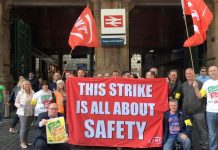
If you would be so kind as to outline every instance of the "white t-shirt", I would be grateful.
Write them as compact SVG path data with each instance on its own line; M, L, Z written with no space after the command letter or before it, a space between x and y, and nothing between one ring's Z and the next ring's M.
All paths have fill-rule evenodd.
M202 95L202 96L206 94L206 95L207 95L207 105L206 110L207 112L211 112L218 113L218 80L214 80L210 79L208 80L204 83L202 88L201 91L201 92ZM205 94L203 94L202 93L205 93Z
M39 114L43 112L47 112L49 104L52 102L52 92L49 90L45 92L46 91L41 90L37 92L33 95L33 99L37 100L37 102L35 108L34 116L38 116Z

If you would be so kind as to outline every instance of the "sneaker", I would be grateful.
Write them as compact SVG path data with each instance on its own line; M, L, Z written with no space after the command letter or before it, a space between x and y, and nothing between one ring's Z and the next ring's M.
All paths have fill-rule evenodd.
M26 149L27 147L27 145L23 143L20 144L20 145L22 149Z
M14 134L18 132L15 128L10 128L9 131L10 133L14 133Z
M32 143L28 143L25 145L29 146L32 146Z

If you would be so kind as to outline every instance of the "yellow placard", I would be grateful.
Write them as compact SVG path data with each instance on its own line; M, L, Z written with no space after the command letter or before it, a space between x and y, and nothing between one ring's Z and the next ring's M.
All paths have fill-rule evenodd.
M64 117L57 117L59 118L50 119L46 125L46 131L47 139L47 143L51 144L62 143L66 143L67 141L67 137L65 123Z

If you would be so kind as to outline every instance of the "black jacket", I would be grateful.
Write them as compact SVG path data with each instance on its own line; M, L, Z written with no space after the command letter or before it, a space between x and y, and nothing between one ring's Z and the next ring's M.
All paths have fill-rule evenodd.
M190 137L191 136L192 126L192 122L191 124L186 122L185 124L185 121L189 121L187 120L191 121L190 116L189 116L183 111L179 110L177 111L178 115L178 116L180 128L181 133L185 133L186 135ZM169 133L169 119L170 111L168 111L164 113L164 118L163 122L164 126L163 131L164 129L163 142L164 144L167 141Z
M176 93L182 94L182 85L180 80L177 80L175 84L171 83L169 83L170 88L169 95L169 99L176 99L175 94L176 96ZM178 99L180 102L181 97Z
M32 88L34 91L35 92L39 91L39 85L38 87L39 84L37 80L38 79L28 79L28 81L30 81Z
M52 81L52 82L49 83L49 88L51 91L55 91L57 88L57 84L56 83Z
M35 135L34 138L33 143L39 138L46 140L47 140L46 137L46 126L40 127L39 126L39 122L43 119L49 119L48 112L42 112L44 113L40 113L38 117L38 118L35 123L36 129ZM64 115L60 113L59 114L58 112L58 117L60 117Z

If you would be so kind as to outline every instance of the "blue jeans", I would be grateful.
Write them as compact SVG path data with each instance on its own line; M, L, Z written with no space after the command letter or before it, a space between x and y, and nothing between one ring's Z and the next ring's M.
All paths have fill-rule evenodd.
M209 149L212 150L217 150L218 147L217 146L216 130L218 126L218 113L206 112L206 116L208 127L209 143Z
M177 137L172 137L168 138L165 144L164 145L163 150L173 150L174 146L175 146L175 142L176 140L182 144L184 150L191 150L191 142L188 136L185 140L182 140L181 135L183 133L179 133Z
M0 102L0 122L4 121L3 120L3 109L4 111L3 106L3 102Z

